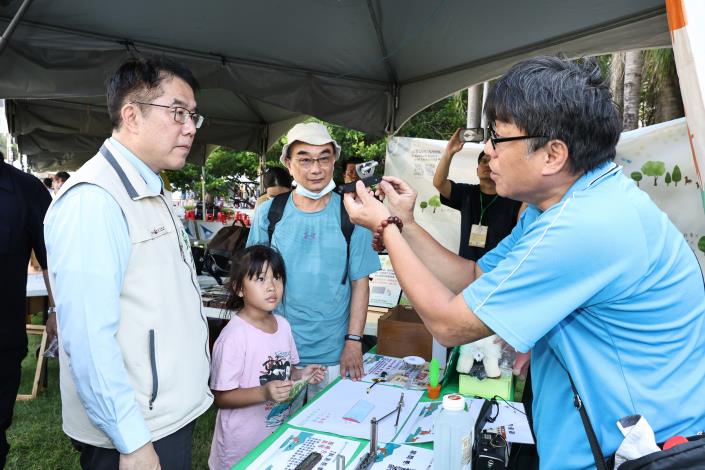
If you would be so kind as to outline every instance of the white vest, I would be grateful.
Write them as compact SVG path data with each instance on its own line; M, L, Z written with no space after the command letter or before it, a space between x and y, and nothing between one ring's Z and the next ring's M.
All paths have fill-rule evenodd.
M94 184L106 190L119 205L127 222L131 244L131 252L120 298L121 316L117 339L121 349L126 370L138 404L155 441L171 434L192 421L208 409L213 400L208 384L210 360L207 321L202 310L200 291L187 236L180 221L172 209L171 194L166 191L164 195L151 193L138 170L107 140L100 151L64 184L49 210L73 187L79 184ZM91 423L77 394L70 369L71 360L60 341L60 380L64 432L74 440L100 447L115 448L109 437Z

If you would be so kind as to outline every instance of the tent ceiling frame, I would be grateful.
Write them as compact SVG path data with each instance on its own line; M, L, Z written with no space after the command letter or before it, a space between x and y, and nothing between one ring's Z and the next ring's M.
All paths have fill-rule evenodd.
M398 77L394 68L390 60L389 55L384 38L381 26L372 0L367 0L368 11L375 30L377 40L382 56L383 62L385 66L390 83L391 82L395 84L398 83Z
M9 43L9 41L16 27L22 19L31 4L33 0L23 0L23 1L19 8L8 25L3 34L0 38L0 55Z
M666 14L666 5L644 11L640 14L620 18L591 27L557 36L550 39L530 44L480 59L461 64L431 73L412 78L402 82L402 86L446 75L500 60L506 59L531 53L531 52L544 49L571 41L578 40L588 36L608 31L622 26L626 26L633 23L657 17Z
M142 50L148 50L156 52L169 53L191 58L216 62L224 65L228 63L238 65L258 67L274 70L296 73L305 76L316 76L324 78L347 80L379 86L387 87L387 82L345 74L339 74L317 70L306 69L285 65L239 58L213 53L208 53L150 42L139 41L103 34L67 28L29 20L22 20L19 24L32 28L72 35L81 36L102 41L111 42L126 47L131 46L137 53L143 53ZM0 20L11 21L8 17L0 15Z

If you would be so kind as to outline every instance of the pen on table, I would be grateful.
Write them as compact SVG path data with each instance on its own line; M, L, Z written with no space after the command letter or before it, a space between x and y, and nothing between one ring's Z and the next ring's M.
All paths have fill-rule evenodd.
M383 371L377 379L373 379L373 383L367 388L366 393L370 393L371 388L375 385L380 382L386 381L387 372Z
M398 403L397 415L395 423L395 435L398 429L398 426L401 410L403 406L404 400L404 394L402 391L400 398L399 405Z

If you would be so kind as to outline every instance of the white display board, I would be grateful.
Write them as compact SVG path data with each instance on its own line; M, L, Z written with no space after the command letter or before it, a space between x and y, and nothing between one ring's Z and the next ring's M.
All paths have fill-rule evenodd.
M457 210L440 205L439 193L433 185L432 180L442 152L447 145L447 141L401 137L393 137L388 140L385 167L385 174L400 177L412 186L418 193L414 214L415 220L438 241L448 249L454 252L458 252L460 232L460 214ZM478 156L483 147L481 144L466 143L463 149L455 155L450 166L449 177L453 181L479 185L476 169Z
M705 215L703 209L697 173L692 155L685 118L679 119L623 133L618 144L616 163L622 165L624 174L631 178L633 173L641 174L641 179L638 184L669 217L674 224L683 234L687 242L696 255L701 267L705 272L705 253L698 248L700 238L705 244Z

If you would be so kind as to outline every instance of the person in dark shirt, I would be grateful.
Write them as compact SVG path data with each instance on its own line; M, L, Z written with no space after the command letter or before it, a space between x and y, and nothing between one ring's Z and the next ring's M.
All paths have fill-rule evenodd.
M53 193L53 178L51 177L46 177L48 178L43 178L43 180L42 181L47 190L50 194L51 196Z
M510 233L517 221L522 203L497 195L494 181L490 178L489 157L481 151L478 157L477 175L481 184L475 185L454 182L448 178L449 169L453 156L462 149L464 142L460 138L461 129L457 129L449 141L442 155L434 175L433 184L439 190L442 204L460 211L461 219L460 241L458 254L464 258L476 261L493 248Z
M0 469L4 467L9 448L6 436L6 432L11 423L15 400L19 388L22 360L26 354L28 345L25 322L27 272L32 249L42 269L46 272L47 263L43 234L43 219L51 201L51 197L40 180L33 176L25 173L4 162L4 157L0 151L0 296L4 306L0 309L0 320L3 324L0 328Z

